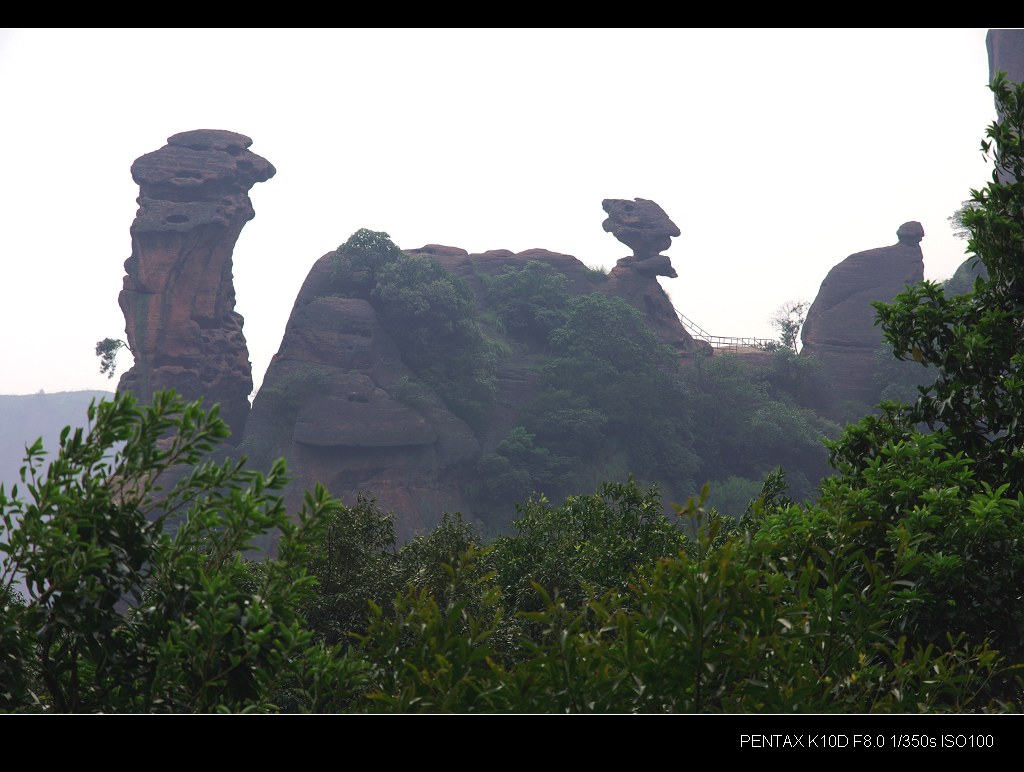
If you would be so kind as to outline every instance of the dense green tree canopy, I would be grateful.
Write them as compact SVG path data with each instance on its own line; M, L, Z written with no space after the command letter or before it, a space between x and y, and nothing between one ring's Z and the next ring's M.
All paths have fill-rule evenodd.
M566 313L568 281L566 277L551 266L538 260L530 260L520 270L510 266L487 281L487 294L488 302L507 331L513 335L526 337L543 345L549 333L564 322Z

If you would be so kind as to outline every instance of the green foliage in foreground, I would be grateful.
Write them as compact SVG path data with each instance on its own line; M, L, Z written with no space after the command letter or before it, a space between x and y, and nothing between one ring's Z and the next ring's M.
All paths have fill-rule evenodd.
M395 550L392 519L367 498L348 508L316 491L296 518L288 517L275 493L283 483L282 463L265 476L247 471L241 461L213 464L202 459L227 429L214 412L161 393L148 408L121 394L90 409L90 432L67 433L44 475L42 448L31 448L22 489L3 494L3 604L0 610L0 710L20 712L392 711L513 712L922 711L1008 709L1016 697L1015 666L947 614L944 638L920 627L944 601L929 577L924 535L895 535L858 515L863 502L845 488L808 510L783 502L773 477L742 526L704 511L703 498L678 509L692 523L693 539L664 517L657 488L641 489L631 480L554 506L541 499L522 505L515 533L483 546L462 518L448 515L437 529ZM251 541L271 528L281 532L276 559L246 559Z
M915 402L902 411L898 423L902 426L922 425L948 439L948 445L961 450L973 460L980 478L995 486L1007 482L1013 494L1024 491L1024 427L1019 418L1024 412L1024 351L1021 344L1021 321L1024 317L1024 217L1024 149L1020 140L1024 129L1024 90L998 77L992 86L1002 118L990 126L981 148L995 163L991 181L984 189L971 191L970 206L963 211L962 221L971 233L967 248L984 267L986 276L977 276L972 292L948 295L936 282L922 282L898 296L892 305L878 304L879 317L897 358L915 361L935 369L936 377Z
M932 374L931 385L919 387L916 399L908 403L883 403L881 413L859 421L830 450L847 497L856 499L873 524L872 542L881 546L905 539L922 559L913 576L921 607L907 622L923 640L936 641L951 624L966 632L973 643L986 640L1016 662L1024 655L1024 627L1020 591L1024 559L1019 549L1024 540L1024 430L1024 348L1020 325L1024 314L1024 151L1024 89L997 76L992 85L1001 118L989 127L981 150L995 162L991 181L984 189L973 191L961 218L971 235L967 248L986 269L967 294L946 293L938 283L922 282L898 296L892 304L876 304L885 336L897 358L927 366Z
M857 538L862 524L850 518L822 513L831 523L826 541L802 553L779 552L776 539L722 538L719 519L708 524L700 502L690 502L680 513L703 522L691 546L637 573L620 589L593 589L577 600L534 584L537 611L515 611L529 631L518 639L517 657L504 650L500 635L510 611L502 572L482 574L486 556L472 550L446 569L452 591L440 597L413 586L398 594L390 611L375 604L368 632L360 638L360 651L372 663L360 710L439 712L782 712L919 712L1011 709L990 692L1008 673L998 655L985 646L971 647L953 635L940 646L917 646L895 630L903 609L902 564L888 570L871 560ZM455 591L462 582L476 587L473 594Z
M266 476L245 470L241 462L212 463L203 459L229 431L215 409L205 413L198 403L184 404L171 393L155 394L153 405L141 409L129 394L89 407L89 432L66 430L48 467L40 442L29 448L21 485L1 492L0 584L5 602L0 611L0 709L72 712L233 711L274 709L273 695L286 684L300 691L345 669L347 663L315 644L298 611L312 591L312 578L290 567L314 533L312 526L330 504L322 489L310 495L296 525L286 514L280 499L272 494L284 485L282 462ZM271 529L280 530L280 560L253 564L242 558L254 537ZM315 705L313 691L305 699Z

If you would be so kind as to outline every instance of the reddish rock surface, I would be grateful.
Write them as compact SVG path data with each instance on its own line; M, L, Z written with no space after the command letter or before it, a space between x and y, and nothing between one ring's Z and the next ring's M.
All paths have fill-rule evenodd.
M919 222L907 222L899 227L897 244L853 254L831 269L822 283L815 299L808 310L801 334L803 345L800 355L816 357L822 364L829 402L822 411L833 416L842 415L844 401L872 405L880 391L875 379L875 353L883 341L881 330L875 326L876 311L871 304L875 301L889 302L907 286L923 280L923 257L919 244L925 233Z
M485 428L477 436L468 425L444 407L442 401L401 362L398 345L383 328L370 301L343 296L329 253L315 263L298 295L279 350L272 361L253 406L243 447L259 464L284 455L295 478L289 495L295 505L301 493L319 482L348 505L362 492L372 493L381 507L395 513L397 535L403 541L434 527L444 512L467 511L464 490L476 482L476 464L515 427L519 409L534 397L538 379L536 358L513 341L497 366L494 408ZM481 309L486 311L487 279L509 268L522 269L531 261L540 261L565 275L569 294L600 292L625 299L642 310L663 340L686 352L694 347L656 276L673 274L668 258L650 250L666 248L677 229L654 202L645 202L635 222L615 226L646 258L626 257L607 277L591 270L575 256L538 249L522 251L493 250L473 255L458 247L432 244L405 252L430 256L467 284Z
M249 188L272 177L276 170L267 160L247 150L253 140L240 134L219 130L197 130L173 135L165 147L136 159L130 171L140 187L139 208L131 229L132 253L125 263L126 276L118 299L126 320L127 339L136 364L120 378L119 390L129 390L146 402L155 391L172 388L191 400L202 396L206 405L221 403L221 414L232 428L234 444L241 439L249 409L248 396L252 389L251 369L241 315L236 312L231 257L242 227L256 215L248 195Z
M403 541L434 526L444 511L456 511L461 504L460 476L480 455L480 445L467 425L447 410L401 361L398 346L380 324L373 306L366 300L336 296L331 252L316 261L297 297L279 350L272 360L254 404L243 447L261 465L279 456L286 456L293 479L289 502L297 506L302 493L320 482L344 502L351 505L359 492L372 493L383 508L396 512L396 530ZM422 392L422 399L408 398L408 390Z
M619 259L615 268L611 270L605 290L606 294L622 298L642 311L647 317L652 328L662 342L672 346L683 359L692 357L697 347L694 340L683 326L669 297L653 275L647 274L628 258ZM649 259L642 264L649 266L655 259Z

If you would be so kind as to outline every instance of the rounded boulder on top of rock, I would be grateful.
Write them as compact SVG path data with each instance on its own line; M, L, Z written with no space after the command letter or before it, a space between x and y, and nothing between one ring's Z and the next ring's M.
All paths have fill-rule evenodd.
M671 238L681 236L681 231L656 202L640 198L634 200L606 199L602 202L603 209L609 215L602 225L604 230L611 233L618 240L633 250L633 257L638 263L654 258L671 246ZM675 278L677 274L666 257L659 265L662 271L654 275L663 275Z

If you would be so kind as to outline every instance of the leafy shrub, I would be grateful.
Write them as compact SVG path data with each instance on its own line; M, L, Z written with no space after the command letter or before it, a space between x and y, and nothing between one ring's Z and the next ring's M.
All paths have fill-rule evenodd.
M288 565L315 536L318 520L331 503L322 488L307 496L307 505L294 523L275 492L284 486L284 466L280 461L265 475L246 470L240 461L214 463L203 458L230 432L215 408L205 413L198 402L185 404L171 392L158 392L144 409L127 393L89 407L89 431L64 429L57 453L47 466L41 442L29 449L20 487L0 491L2 522L0 585L6 591L0 611L4 657L0 659L0 709L5 711L112 712L273 710L285 686L311 704L306 685L319 679L345 681L348 662L314 643L300 613L313 580ZM251 562L242 557L259 536L276 528L280 561ZM15 582L25 586L25 602L11 602Z
M564 321L568 294L568 281L564 275L551 266L538 260L530 260L520 270L509 265L499 274L486 280L488 306L493 308L505 330L512 335L524 337L540 343L545 341L549 333Z

